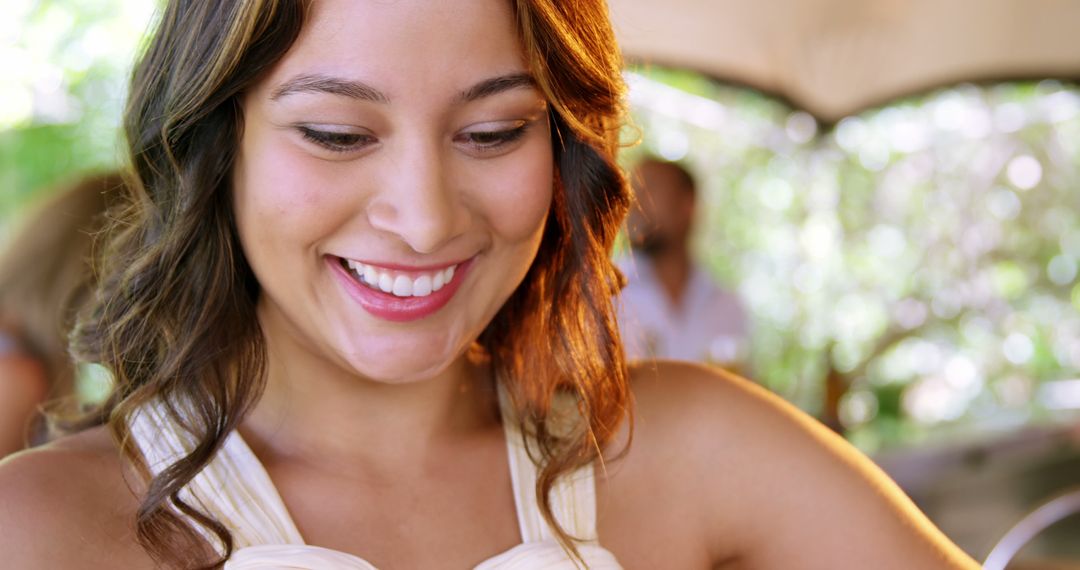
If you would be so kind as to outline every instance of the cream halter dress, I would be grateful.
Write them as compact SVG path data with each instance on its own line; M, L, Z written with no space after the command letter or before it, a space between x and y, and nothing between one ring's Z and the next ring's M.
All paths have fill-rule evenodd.
M215 458L180 492L186 502L219 521L232 532L235 552L223 567L227 570L303 569L308 570L378 570L374 565L355 555L306 544L262 464L237 432L232 432ZM477 565L474 570L576 569L580 567L561 547L543 518L535 500L536 467L526 450L524 438L514 421L509 421L504 395L499 393L519 529L523 542ZM576 545L588 569L595 570L621 569L614 556L597 543L594 468L590 465L560 479L552 491L552 507L557 520L570 535L585 539ZM155 475L184 455L194 444L186 432L171 424L162 410L154 406L146 406L136 415L131 427L132 435L151 470ZM218 544L217 538L206 532L211 543Z

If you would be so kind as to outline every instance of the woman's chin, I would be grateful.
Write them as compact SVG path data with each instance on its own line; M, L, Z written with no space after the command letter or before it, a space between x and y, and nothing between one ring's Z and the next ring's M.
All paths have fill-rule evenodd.
M448 369L458 359L453 355L448 355L443 358L426 357L405 353L403 359L400 355L397 359L390 355L384 355L382 359L375 364L369 359L354 359L348 362L349 366L356 375L371 381L386 384L400 385L421 382L433 379Z
M406 384L430 380L444 373L464 358L471 343L469 336L457 327L450 327L449 330L441 330L434 334L430 331L414 331L408 334L377 334L366 331L361 335L354 331L339 338L339 362L349 373L376 382L390 384ZM351 340L358 338L366 339L361 344Z

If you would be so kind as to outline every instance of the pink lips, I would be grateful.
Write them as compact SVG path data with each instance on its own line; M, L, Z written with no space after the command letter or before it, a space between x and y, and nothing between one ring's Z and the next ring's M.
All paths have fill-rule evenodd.
M372 288L360 283L348 270L342 267L340 258L327 256L326 261L330 266L350 297L359 303L364 309L375 317L394 322L406 322L420 319L435 313L448 303L460 286L473 261L470 259L458 265L451 280L439 290L422 297L399 297ZM387 267L387 269L406 269L401 267Z

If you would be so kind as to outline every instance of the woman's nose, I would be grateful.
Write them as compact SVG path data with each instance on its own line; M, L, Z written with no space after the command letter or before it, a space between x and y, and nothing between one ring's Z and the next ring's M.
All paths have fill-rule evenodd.
M374 228L394 235L408 245L414 252L427 254L435 252L465 230L467 211L453 179L448 157L444 156L438 145L433 143L413 143L387 157L374 198L368 203L367 214L369 222Z

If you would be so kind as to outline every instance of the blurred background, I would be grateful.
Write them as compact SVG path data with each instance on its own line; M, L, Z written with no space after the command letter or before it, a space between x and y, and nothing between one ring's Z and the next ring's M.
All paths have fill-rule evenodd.
M1080 45L1073 32L1080 24L1080 2L780 0L759 3L610 0L617 31L626 52L634 126L625 132L627 168L645 154L682 163L699 181L693 249L695 260L744 304L750 325L744 373L833 426L882 465L953 540L980 560L1027 511L1080 482L1080 90ZM24 213L67 179L120 164L118 127L128 71L154 15L150 0L7 0L0 24L0 236L8 235ZM1074 515L1039 535L1018 557L1029 567L1069 567L1080 562L1080 519ZM100 396L102 376L83 371L79 387L87 399Z

